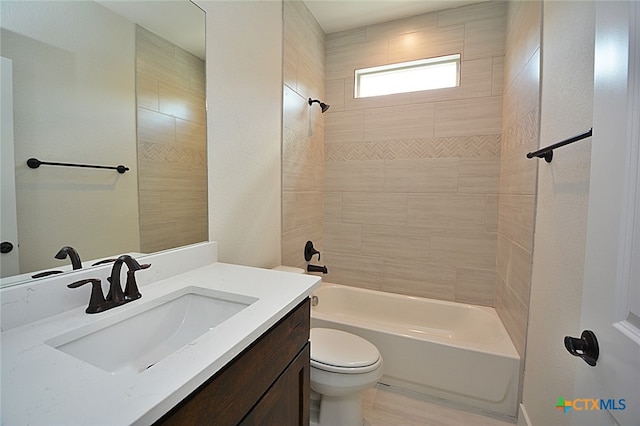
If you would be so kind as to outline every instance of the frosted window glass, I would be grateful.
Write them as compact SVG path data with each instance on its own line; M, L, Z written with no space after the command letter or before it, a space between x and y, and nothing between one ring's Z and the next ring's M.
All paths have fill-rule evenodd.
M449 56L382 66L360 70L356 70L356 78L355 97L360 98L417 91L455 87L459 85L460 55L449 55Z

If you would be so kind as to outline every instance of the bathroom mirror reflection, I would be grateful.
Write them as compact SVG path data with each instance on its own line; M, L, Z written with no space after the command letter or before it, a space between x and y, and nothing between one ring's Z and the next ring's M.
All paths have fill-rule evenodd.
M208 240L205 78L205 13L190 0L146 1L2 1L1 55L12 60L13 118L13 141L3 136L1 144L13 143L15 163L13 170L3 167L2 173L15 172L15 205L18 239L14 253L19 259L19 269L2 268L3 283L16 283L17 279L3 279L11 275L29 280L34 271L70 269L69 259L59 260L53 257L64 245L76 248L83 262L126 253L149 253ZM45 161L116 166L121 164L131 169L123 174L110 170L46 166L31 170L25 162L32 157Z

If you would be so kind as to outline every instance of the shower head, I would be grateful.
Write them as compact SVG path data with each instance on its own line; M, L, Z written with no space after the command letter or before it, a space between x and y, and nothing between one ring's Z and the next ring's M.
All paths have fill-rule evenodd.
M310 98L309 97L308 102L310 106L314 103L318 103L321 108L322 113L324 113L329 109L330 105L324 103L319 100Z

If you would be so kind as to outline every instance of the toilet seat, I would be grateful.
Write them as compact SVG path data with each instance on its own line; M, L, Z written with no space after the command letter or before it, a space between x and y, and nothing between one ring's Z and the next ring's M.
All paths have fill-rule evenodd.
M353 334L334 329L320 328L312 328L310 332L311 350L311 366L325 371L339 373L356 374L369 372L378 368L383 361L378 350L375 346L366 340Z

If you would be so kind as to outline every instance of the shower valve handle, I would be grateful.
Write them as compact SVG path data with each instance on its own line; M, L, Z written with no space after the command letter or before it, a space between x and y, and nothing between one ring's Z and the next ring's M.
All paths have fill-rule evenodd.
M306 261L311 261L312 257L316 254L318 255L318 261L320 261L320 252L314 249L312 241L308 241L305 245L304 252L304 257Z

